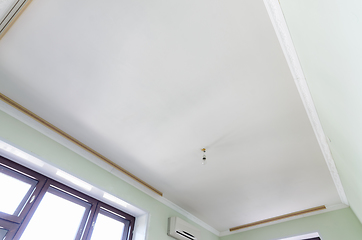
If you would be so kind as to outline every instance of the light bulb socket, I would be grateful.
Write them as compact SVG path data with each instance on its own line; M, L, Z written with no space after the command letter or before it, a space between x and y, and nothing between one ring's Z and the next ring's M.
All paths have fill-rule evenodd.
M204 154L203 155L201 164L204 165L207 163L206 160L206 155ZM207 149L203 148L200 150L203 151L205 153L207 151L205 150Z
M202 165L206 165L207 161L206 163L206 155L203 155L202 162L201 163Z

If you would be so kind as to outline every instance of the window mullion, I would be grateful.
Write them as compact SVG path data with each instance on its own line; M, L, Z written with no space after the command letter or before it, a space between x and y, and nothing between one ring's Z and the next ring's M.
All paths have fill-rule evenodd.
M43 188L38 189L38 194L32 196L35 196L33 203L28 210L26 215L23 220L18 230L15 235L14 240L19 240L26 227L30 221L35 212L41 201L48 189L50 185L50 181L46 179L42 187Z
M92 206L91 212L88 219L87 225L85 229L84 233L82 237L82 240L89 240L92 234L92 233L96 219L97 214L98 214L100 209L99 205L100 203L98 202Z

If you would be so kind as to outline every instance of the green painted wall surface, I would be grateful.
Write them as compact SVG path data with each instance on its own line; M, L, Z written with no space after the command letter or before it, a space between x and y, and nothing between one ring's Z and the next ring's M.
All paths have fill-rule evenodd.
M325 213L289 221L256 229L222 237L221 240L274 240L316 232L318 232L323 240L358 240L362 239L362 226L350 208L343 209Z
M332 140L329 144L335 162L343 185L351 207L361 222L362 219L362 90L362 0L280 0L281 6L299 58L325 133Z
M197 225L193 223L180 214L115 176L106 171L44 135L15 119L4 112L0 111L0 137L29 151L47 160L51 164L76 176L88 182L97 187L123 199L128 202L136 206L149 212L150 216L148 235L148 240L170 240L174 238L167 236L167 219L171 216L178 216L198 227L202 231L202 235L205 240L218 240L219 237Z

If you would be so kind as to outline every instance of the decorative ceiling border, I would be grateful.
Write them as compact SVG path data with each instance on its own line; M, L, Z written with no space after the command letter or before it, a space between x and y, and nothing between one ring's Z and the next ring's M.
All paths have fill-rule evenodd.
M229 229L230 232L235 231L242 229L248 228L250 227L259 225L284 219L296 216L301 215L308 213L324 210L326 209L326 206L324 205L320 206L319 206L303 210L290 213L282 215L275 217L270 218L259 221L246 224L235 227Z
M229 229L225 231L221 231L219 236L221 237L236 234L243 232L252 230L268 226L277 224L294 220L298 219L312 216L320 214L338 210L346 208L348 208L348 206L344 204L340 203L339 204L331 205L325 205L326 209L322 209L315 211L308 211L303 213L297 214L289 216L286 218L280 218L280 219L277 217L268 219L262 220L258 222L253 222L258 224L249 223L254 224L250 226L243 228L235 229L232 231ZM280 215L282 216L286 216L290 214L284 214L286 215ZM268 220L273 220L271 221L266 221ZM293 213L297 213L299 212L295 212Z
M300 63L291 37L280 4L278 0L264 0L264 3L283 51L291 72L305 108L319 144L324 157L342 203L346 205L349 205L348 201L335 164L324 132L315 107Z
M101 160L134 180L161 196L164 194L144 181L123 168L104 156L73 137L55 126L50 123L21 105L14 101L8 97L1 93L0 94L0 100L15 108L24 114L35 120L44 126L48 128L79 147L91 154L95 156Z

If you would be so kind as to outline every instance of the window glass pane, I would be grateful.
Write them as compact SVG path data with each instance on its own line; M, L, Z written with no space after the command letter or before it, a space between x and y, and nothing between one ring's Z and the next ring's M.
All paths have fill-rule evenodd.
M122 238L123 233L124 229L124 223L123 223L105 215L100 213L97 217L95 225L93 231L92 235L91 240L105 240L103 239L112 240L121 240Z
M84 214L86 209L87 208L83 206L52 193L47 192L44 196L23 234L20 240L50 240L48 239L57 240L71 240L75 239L77 233ZM64 195L68 194L62 193Z
M6 194L0 198L0 211L9 214L14 215L18 207L21 203L24 197L25 197L32 186L31 184L22 181L18 179L0 172L0 183L7 183L5 184L1 184L1 191ZM16 191L13 190L16 189Z
M3 240L8 232L9 231L3 228L0 228L0 240Z

